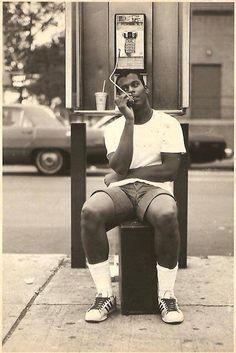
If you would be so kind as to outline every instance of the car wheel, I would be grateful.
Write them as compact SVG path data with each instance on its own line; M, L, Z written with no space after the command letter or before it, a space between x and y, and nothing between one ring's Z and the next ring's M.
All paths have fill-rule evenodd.
M55 150L41 150L36 153L35 160L35 164L39 172L46 175L54 175L59 173L63 171L65 162L64 157L61 151Z

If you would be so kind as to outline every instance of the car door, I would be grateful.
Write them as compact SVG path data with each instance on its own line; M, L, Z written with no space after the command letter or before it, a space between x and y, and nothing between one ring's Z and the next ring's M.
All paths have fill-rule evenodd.
M6 105L3 109L3 164L26 164L30 162L31 148L33 138L34 134L34 128L33 124L29 119L25 117L23 107L16 107L12 106L6 107Z

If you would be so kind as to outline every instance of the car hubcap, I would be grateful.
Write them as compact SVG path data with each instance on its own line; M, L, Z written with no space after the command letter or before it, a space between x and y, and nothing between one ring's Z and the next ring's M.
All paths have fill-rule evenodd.
M61 155L59 153L53 152L45 152L41 154L39 158L39 166L41 170L41 171L49 173L54 173L58 172L61 168L63 163L63 159Z
M50 168L54 166L57 166L59 161L58 155L55 153L47 153L42 156L42 162L45 166Z

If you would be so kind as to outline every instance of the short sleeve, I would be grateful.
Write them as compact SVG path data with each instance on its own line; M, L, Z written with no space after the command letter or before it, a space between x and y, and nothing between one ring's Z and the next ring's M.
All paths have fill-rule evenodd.
M107 156L108 155L113 152L115 152L119 144L121 134L122 134L123 129L124 125L122 119L121 121L121 117L119 121L117 120L108 125L105 129L104 134L105 144L107 152Z
M174 117L169 117L169 120L167 117L165 124L161 149L161 152L172 153L186 153L186 149L185 147L182 129L180 124L177 119L173 118Z

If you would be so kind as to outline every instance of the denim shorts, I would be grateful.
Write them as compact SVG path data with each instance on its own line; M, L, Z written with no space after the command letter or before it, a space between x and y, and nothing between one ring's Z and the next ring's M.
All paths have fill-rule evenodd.
M123 220L124 218L129 219L138 218L140 221L144 221L145 214L149 206L153 199L160 195L166 194L175 199L175 197L169 192L159 187L154 186L143 182L136 181L136 182L120 186L117 186L101 189L96 190L92 195L98 192L104 192L110 196L114 204L115 209L116 217Z

